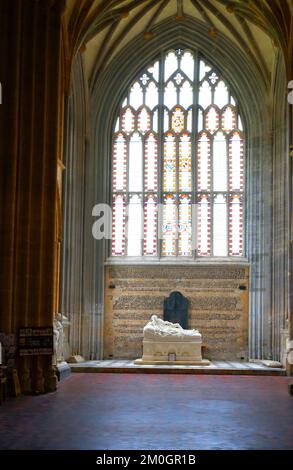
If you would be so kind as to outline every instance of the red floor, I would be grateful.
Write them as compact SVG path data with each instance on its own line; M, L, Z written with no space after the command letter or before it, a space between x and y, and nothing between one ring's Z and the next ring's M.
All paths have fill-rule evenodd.
M60 383L56 393L34 397L23 397L7 400L0 408L0 449L147 449L179 449L293 449L293 397L288 394L288 384L292 378L281 377L229 376L127 374L80 374L72 375Z

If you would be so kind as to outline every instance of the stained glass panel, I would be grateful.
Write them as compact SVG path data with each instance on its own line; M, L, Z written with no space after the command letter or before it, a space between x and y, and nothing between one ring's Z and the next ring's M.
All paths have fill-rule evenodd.
M151 133L146 139L145 144L145 187L146 191L155 191L157 188L157 139L155 135Z
M141 196L137 195L130 196L128 207L128 211L127 234L127 252L128 256L141 256L142 246L142 205Z
M128 175L128 179L129 191L142 191L142 142L141 138L138 133L134 133L130 140L129 147L129 152Z
M156 109L152 114L153 117L152 122L152 128L157 134L158 130L158 110Z
M215 197L213 207L213 252L214 256L227 256L227 209L226 196L222 194L217 194Z
M232 107L226 107L222 115L222 127L225 132L231 132L236 126L236 114Z
M113 138L113 229L112 254L116 256L193 256L192 236L196 245L195 256L243 256L244 220L243 216L244 194L244 150L243 127L237 103L219 72L191 51L178 48L167 52L163 57L144 69L126 93L115 123L115 132ZM163 199L162 219L159 224L160 204ZM157 236L162 233L162 242Z
M113 187L114 191L124 191L126 188L126 140L122 134L118 134L114 141L114 147L113 170Z
M176 144L175 139L172 133L168 133L165 138L164 149L164 172L163 170L164 178L164 192L170 192L168 191L174 192L176 189Z
M193 90L189 82L187 81L185 81L181 87L180 90L179 97L179 101L181 106L186 109L193 104Z
M230 139L229 144L229 190L242 190L244 183L244 170L243 147L243 140L237 131Z
M159 78L159 61L158 61L156 62L155 62L153 66L148 69L148 71L151 75L152 73L153 78L158 82Z
M134 113L131 108L128 108L123 112L122 117L122 131L123 131L129 134L130 133L134 131Z
M206 124L205 126L208 131L212 133L213 133L218 129L219 125L219 115L215 107L211 107L206 113Z
M144 217L144 254L150 256L156 255L157 251L157 220L156 205L156 201L155 197L152 193L151 195L149 195L145 204Z
M117 195L114 197L113 208L113 213L112 236L112 254L115 256L124 255L125 251L125 203L124 199L122 195Z
M199 80L202 81L205 76L211 69L211 67L203 62L205 61L200 60L200 65Z
M175 52L171 52L167 54L165 61L165 81L167 81L170 76L175 72L178 67L178 61Z
M150 113L145 109L147 108L143 108L139 111L138 116L138 130L144 133L150 130Z
M162 251L162 256L176 256L176 241L178 238L178 219L177 208L174 197L173 195L167 195L164 200L163 219L163 228L162 232L163 236Z
M223 132L219 132L214 136L213 149L213 191L227 191L228 182L227 173L227 144L225 136Z
M210 139L207 134L208 133L203 132L200 137L198 141L197 169L198 185L198 191L209 191L211 182L211 146Z
M206 194L201 194L203 195L199 195L199 199L197 213L198 217L197 226L197 254L200 256L211 256L211 206L209 198Z
M186 52L182 55L181 59L181 63L180 67L190 80L193 81L194 77L194 61L193 56L190 52Z
M200 107L201 105L203 109L205 109L211 104L212 100L212 91L208 81L204 81L200 88L199 95L199 100L198 100Z
M243 256L243 208L242 197L239 193L231 196L230 200L229 211L229 256Z
M190 136L186 133L180 138L179 149L179 190L188 192L191 191L191 141Z
M146 90L145 101L146 106L147 106L151 109L158 105L158 89L154 82L152 80L148 86Z
M172 116L172 130L177 133L180 133L184 128L184 114L181 108L178 107L173 111Z
M189 195L180 195L179 214L179 237L178 256L192 256L192 224L191 213L192 215L191 206L191 201Z
M187 117L187 131L192 132L192 124L193 112L191 108L188 112Z
M219 81L215 89L214 100L214 104L218 106L220 109L228 103L229 97L228 90L224 82L223 81Z
M143 92L141 87L139 83L137 82L136 82L131 89L129 97L129 103L134 109L138 109L143 103Z
M165 88L164 99L164 104L171 110L177 103L177 93L176 88L173 82L170 81Z

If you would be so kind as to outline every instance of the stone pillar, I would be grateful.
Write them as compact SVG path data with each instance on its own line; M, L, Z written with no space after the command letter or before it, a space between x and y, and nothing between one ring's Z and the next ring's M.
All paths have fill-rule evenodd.
M53 324L54 303L56 299L56 287L55 280L57 173L57 162L61 155L61 149L63 121L63 93L61 47L61 27L64 2L51 0L0 0L0 81L2 85L2 105L0 105L0 215L0 262L0 331L17 333L20 326L49 326ZM56 378L52 365L52 357L45 357L19 359L18 366L21 385L23 393L42 392L56 390Z

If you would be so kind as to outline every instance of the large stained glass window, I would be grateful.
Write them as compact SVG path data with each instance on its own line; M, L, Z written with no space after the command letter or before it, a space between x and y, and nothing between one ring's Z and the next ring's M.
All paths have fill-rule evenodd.
M117 118L113 139L113 177L112 190L113 224L112 255L153 258L174 257L240 257L244 255L244 142L242 125L238 105L221 73L197 53L189 50L170 50L142 72L126 93Z

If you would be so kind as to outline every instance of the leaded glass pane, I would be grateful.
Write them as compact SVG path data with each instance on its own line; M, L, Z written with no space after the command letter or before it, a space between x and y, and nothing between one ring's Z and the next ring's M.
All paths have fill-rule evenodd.
M228 90L224 82L222 81L220 81L216 87L215 89L214 100L214 104L218 106L220 109L228 103L229 97Z
M192 125L193 111L191 109L188 111L187 118L187 130L190 132L192 132Z
M173 111L172 116L172 130L177 133L180 133L184 128L184 114L181 108L178 107Z
M192 256L192 230L191 223L192 225L191 215L192 211L191 210L191 201L189 195L180 195L179 214L179 239L178 256Z
M114 140L114 147L113 170L113 187L114 191L126 191L126 140L121 132Z
M188 192L191 191L191 141L190 136L186 133L180 138L179 149L179 190Z
M115 256L119 255L123 255L125 251L125 203L124 199L122 195L117 195L114 197L113 210L113 215L112 238L112 254Z
M227 209L226 198L224 194L219 194L215 196L213 207L213 252L214 256L227 256Z
M154 79L158 82L159 78L159 61L155 62L153 66L148 69L148 72L152 75Z
M211 175L211 146L210 139L207 134L208 133L203 132L200 137L198 143L197 167L198 179L198 190L203 191L210 191Z
M244 172L243 149L243 141L239 133L237 132L230 138L229 145L229 190L242 190L244 182Z
M199 196L198 208L197 213L198 217L197 226L197 254L200 256L211 256L211 205L209 199L209 197L205 194Z
M129 160L128 167L129 171L128 175L129 179L129 191L142 191L142 142L141 138L138 133L135 133L130 140L129 147Z
M190 80L193 81L194 77L194 61L193 56L190 52L186 52L182 55L181 59L181 63L180 67Z
M123 112L122 117L122 131L123 131L129 134L130 133L134 131L134 122L135 124L134 114L133 110L130 108L128 108Z
M219 115L217 110L215 107L211 107L206 113L206 124L205 126L206 128L209 132L213 133L218 129L219 125Z
M138 109L143 103L143 92L141 87L139 83L137 82L136 82L131 89L129 97L129 103L134 109Z
M151 195L149 195L145 204L144 225L144 254L150 256L156 255L157 251L157 220L156 205L156 201L155 197L152 193Z
M175 139L172 133L168 133L165 138L164 149L164 192L170 192L168 191L174 192L176 189L176 144Z
M141 240L142 242L142 205L141 196L137 195L130 196L128 207L128 211L127 234L127 254L130 256L141 256L142 245Z
M150 113L145 109L147 108L142 108L139 113L138 116L138 130L144 133L150 130Z
M227 145L225 136L222 132L218 132L214 137L213 148L213 191L227 191L228 180L227 175Z
M158 111L157 109L153 112L152 123L152 128L157 134L158 130Z
M178 237L178 226L177 228L178 220L177 208L174 197L173 195L167 195L164 200L163 219L163 228L162 233L163 231L162 256L176 256L176 241Z
M152 80L148 86L146 90L145 100L145 104L151 109L158 105L158 89L154 82Z
M175 52L171 52L167 54L165 61L165 81L175 72L178 67L178 61Z
M180 104L182 107L186 109L193 104L193 90L189 82L187 81L185 81L181 87L180 90L179 98Z
M243 256L243 207L242 198L240 194L236 194L231 196L229 208L229 225L230 229L229 236L229 256Z
M211 67L203 62L205 61L200 60L200 65L199 80L202 81L205 76L211 69Z
M203 112L200 108L198 111L198 122L197 131L200 132L203 130Z
M208 81L204 81L200 88L199 95L199 100L198 100L200 107L201 105L203 109L205 109L211 104L212 100L212 91Z
M230 106L226 107L222 115L222 127L225 132L231 132L236 126L236 114L232 107L228 107Z
M163 131L166 132L170 129L169 124L169 113L165 108L164 112L163 123Z
M177 101L177 93L176 88L173 82L171 81L170 81L165 88L164 99L164 103L170 110L176 105Z
M145 187L146 191L157 191L157 139L154 134L150 134L146 139L145 144Z

